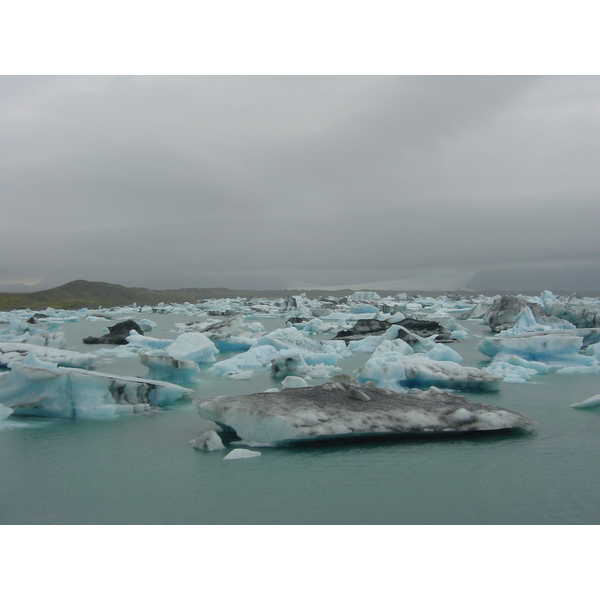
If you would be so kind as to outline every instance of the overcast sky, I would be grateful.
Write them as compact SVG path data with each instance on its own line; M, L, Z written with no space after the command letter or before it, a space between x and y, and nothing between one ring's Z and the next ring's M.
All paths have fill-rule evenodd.
M0 81L0 250L0 284L44 281L53 286L78 278L154 288L224 286L241 289L341 286L397 281L414 289L462 288L478 270L498 267L599 268L600 178L600 77L303 76L75 77L1 76Z

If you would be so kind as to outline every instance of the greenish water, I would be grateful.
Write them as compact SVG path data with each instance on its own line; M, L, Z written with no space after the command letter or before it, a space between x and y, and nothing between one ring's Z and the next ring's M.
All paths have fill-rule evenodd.
M535 383L503 384L498 394L467 394L472 401L488 402L524 413L539 422L533 433L525 435L403 441L273 449L262 448L258 459L223 461L224 451L208 453L193 450L189 441L214 425L200 418L188 400L158 414L126 417L110 421L70 421L54 419L11 419L16 426L0 430L0 524L600 524L600 411L570 409L569 404L600 393L600 375L550 375L534 377ZM261 391L274 385L267 373L255 372L252 381L232 381L216 378L204 370L193 398ZM79 341L85 336L98 333L103 324L83 321L64 325L69 349L90 350ZM100 371L142 376L147 372L137 359L117 359L96 365ZM463 365L481 366L483 356L474 349L479 340L473 337L452 345L464 358ZM187 320L182 315L148 315L160 328L147 334L156 337L177 337L169 331L173 323ZM369 355L359 354L340 363L346 373L364 364ZM283 325L281 320L263 319L268 330ZM486 330L466 322L466 326L479 336Z

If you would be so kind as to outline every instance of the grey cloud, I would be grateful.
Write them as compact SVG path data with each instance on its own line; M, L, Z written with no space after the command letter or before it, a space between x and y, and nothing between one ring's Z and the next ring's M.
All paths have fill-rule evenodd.
M600 216L599 189L600 77L1 77L0 82L0 189L3 205L0 244L4 258L0 283L39 277L100 279L158 288L221 285L232 287L282 287L300 281L314 285L391 280L420 269L474 270L513 265L522 261L596 260L595 226Z

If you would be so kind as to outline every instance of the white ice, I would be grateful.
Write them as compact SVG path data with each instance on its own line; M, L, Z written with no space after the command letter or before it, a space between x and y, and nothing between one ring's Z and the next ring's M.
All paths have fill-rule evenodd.
M595 408L600 407L600 394L591 397L581 402L569 405L574 408Z
M472 404L465 398L452 393L445 393L432 389L428 392L415 391L405 394L399 394L386 390L337 382L333 382L321 386L296 389L285 389L280 392L263 393L195 401L201 416L235 432L246 446L273 445L338 437L357 438L365 436L428 432L473 432L530 426L533 421L522 415L488 404Z
M150 405L159 406L169 404L191 393L189 389L176 385L155 380L118 376L109 374L64 367L38 359L32 352L23 361L14 364L12 370L0 376L0 403L14 409L14 415L65 418L108 418L122 414L131 414L150 410Z
M261 456L261 452L248 450L246 449L238 448L233 450L223 458L226 459L236 459L255 458Z
M405 355L394 352L390 352L372 356L360 370L356 371L356 377L360 383L375 382L376 386L400 392L412 387L427 388L432 385L437 387L466 390L493 391L498 390L502 375L487 372L473 367L463 367L456 362L448 361L437 361L423 355Z
M41 360L57 364L60 366L80 368L86 369L91 367L98 356L93 353L84 353L31 344L22 343L0 342L0 365L9 367L16 362L22 361L28 354L33 353Z
M200 435L199 437L192 441L193 448L201 450L209 451L213 451L225 449L221 439L215 430L210 430Z
M529 333L504 337L499 336L483 338L476 349L496 361L502 361L508 356L515 356L530 361L541 362L547 365L550 369L555 370L563 367L582 366L594 366L599 362L593 357L578 353L583 344L583 338L576 331L572 334L567 330L562 333Z

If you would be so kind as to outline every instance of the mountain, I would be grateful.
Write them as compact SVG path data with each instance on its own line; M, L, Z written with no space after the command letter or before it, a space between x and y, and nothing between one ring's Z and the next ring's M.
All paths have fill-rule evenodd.
M185 288L173 290L153 290L145 288L130 287L103 282L92 282L84 280L77 280L51 289L27 293L0 293L0 310L24 309L41 310L49 307L67 309L111 307L132 305L135 301L138 305L155 305L161 302L172 303L181 303L186 302L195 303L206 299L234 297L257 297L278 298L302 293L302 290L233 290L226 288ZM313 297L332 295L331 291L311 290L306 292L308 296ZM339 290L335 295L350 295L353 290Z

